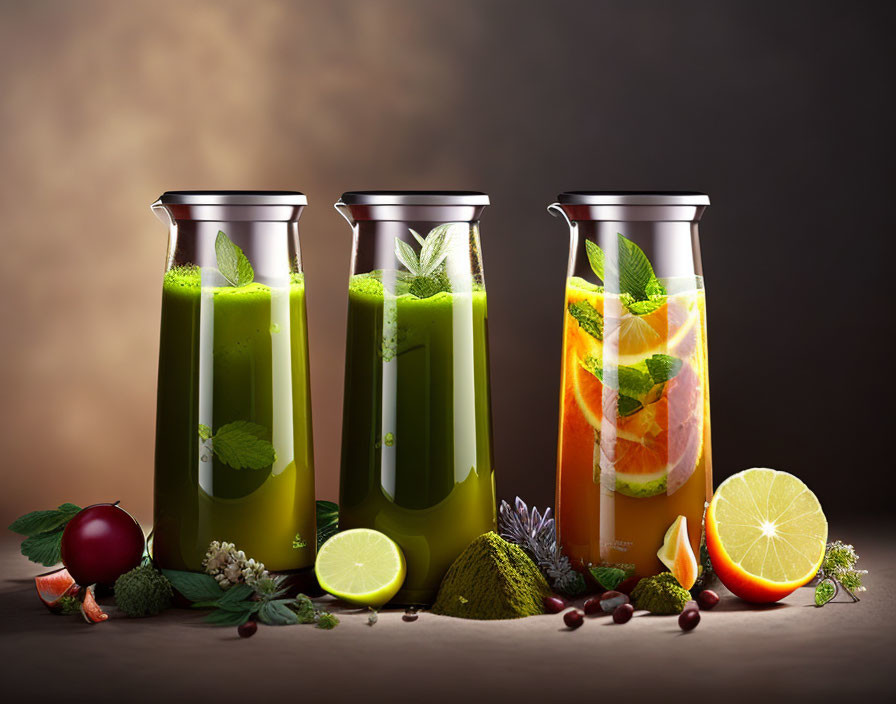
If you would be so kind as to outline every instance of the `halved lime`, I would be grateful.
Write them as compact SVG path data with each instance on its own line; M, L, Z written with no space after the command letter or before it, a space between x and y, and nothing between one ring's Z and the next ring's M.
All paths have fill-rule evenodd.
M391 600L402 586L406 575L406 564L404 556L397 544L385 535L375 530L360 528L337 533L320 547L315 564L315 572L321 588L336 597L350 603L377 608Z

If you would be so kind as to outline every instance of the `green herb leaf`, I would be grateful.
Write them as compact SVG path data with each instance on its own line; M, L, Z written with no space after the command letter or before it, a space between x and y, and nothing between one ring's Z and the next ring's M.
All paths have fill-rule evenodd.
M448 256L451 245L453 224L442 224L432 229L423 242L420 253L419 262L421 275L426 276L433 274Z
M590 302L582 300L568 305L568 310L570 314L578 323L581 328L587 333L598 340L603 340L603 316Z
M832 579L828 578L823 580L817 585L815 590L814 599L816 606L823 606L835 597L837 590L836 585Z
M223 231L218 231L215 243L215 248L218 270L231 285L237 287L244 286L253 282L254 278L254 270L241 248L231 241Z
M226 590L224 594L218 601L219 606L245 601L253 596L255 592L252 586L244 583L239 583Z
M615 567L600 566L589 568L589 571L598 583L606 590L614 590L621 582L625 580L627 575L625 571Z
M222 462L235 469L261 469L272 465L276 460L276 453L272 444L266 439L269 435L269 431L262 426L246 421L235 421L219 428L212 438L212 449Z
M602 250L593 242L587 239L585 243L586 249L586 253L591 267L596 276L603 282L605 278L604 269L604 255Z
M316 503L317 545L318 549L333 535L338 531L339 510L337 504L331 501L319 500Z
M58 564L61 560L61 543L64 526L55 530L27 537L21 544L21 553L31 561L49 567Z
M402 240L397 237L395 239L395 254L400 263L404 265L411 274L418 276L421 274L421 267L416 254L410 246Z
M287 606L294 601L289 599L279 599L263 602L258 612L258 618L264 623L268 625L292 625L297 624L299 620L295 612Z
M651 298L647 300L637 301L627 294L622 296L623 303L629 312L635 315L645 315L659 309L665 302L665 297L661 297Z
M222 609L217 609L206 616L204 620L207 624L218 626L239 626L249 620L253 612L248 610L238 611L233 611Z
M683 365L683 361L670 355L660 354L655 354L644 361L649 373L654 383L660 384L670 380L676 376L680 371Z
M623 395L618 396L617 409L618 416L625 417L629 416L639 411L644 407L642 403L636 399Z
M198 427L198 433L201 440L206 441L212 438L213 434L211 428L208 426L201 423Z
M26 536L34 536L51 531L63 526L82 509L71 503L64 503L56 509L35 511L24 515L15 520L9 527L10 531Z
M170 570L163 569L162 573L169 581L176 590L191 602L197 602L216 601L223 596L224 591L213 577L204 573Z
M415 239L421 246L425 243L425 239L417 232L411 228L408 228L410 232Z

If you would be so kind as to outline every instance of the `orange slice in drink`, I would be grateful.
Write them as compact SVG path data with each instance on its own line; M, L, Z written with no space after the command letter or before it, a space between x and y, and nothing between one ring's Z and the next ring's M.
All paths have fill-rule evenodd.
M816 574L823 560L827 537L827 522L817 498L800 479L788 473L765 468L756 468L743 471L728 478L716 490L705 515L706 543L714 570L723 583L732 593L750 602L767 603L778 601L810 581Z

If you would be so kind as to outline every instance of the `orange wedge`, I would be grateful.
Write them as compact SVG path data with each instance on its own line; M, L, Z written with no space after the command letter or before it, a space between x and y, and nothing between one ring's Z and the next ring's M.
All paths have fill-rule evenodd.
M679 515L667 531L665 535L663 545L657 553L658 558L667 567L683 588L690 590L695 583L698 575L698 566L696 558L693 552L688 534L687 520L685 516Z

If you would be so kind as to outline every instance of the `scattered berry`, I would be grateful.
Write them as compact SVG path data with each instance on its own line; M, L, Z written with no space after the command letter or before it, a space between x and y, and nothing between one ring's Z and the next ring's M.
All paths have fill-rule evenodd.
M629 602L629 597L625 594L618 591L607 591L600 596L599 604L601 609L605 612L610 613L614 612L617 607L621 605Z
M708 610L712 609L719 603L720 599L719 595L715 591L709 590L703 590L698 595L697 600L701 609Z
M584 617L581 611L576 610L572 610L565 613L563 617L564 622L568 628L575 629L581 626L584 621Z
M238 634L240 638L248 638L255 634L257 630L257 624L254 620L250 620L238 626Z
M403 614L402 619L403 621L410 622L416 621L418 618L418 613L414 610L409 609Z
M602 612L600 599L596 597L587 600L583 605L584 613L588 615L592 615L600 613Z
M616 607L616 608L613 612L613 619L616 624L623 624L628 622L632 618L634 611L634 607L629 603L623 603Z
M695 609L687 609L681 612L678 619L679 627L684 631L689 631L694 629L699 623L701 618L699 609Z
M567 604L562 598L553 595L544 597L543 602L545 612L553 614L562 612L566 608Z

